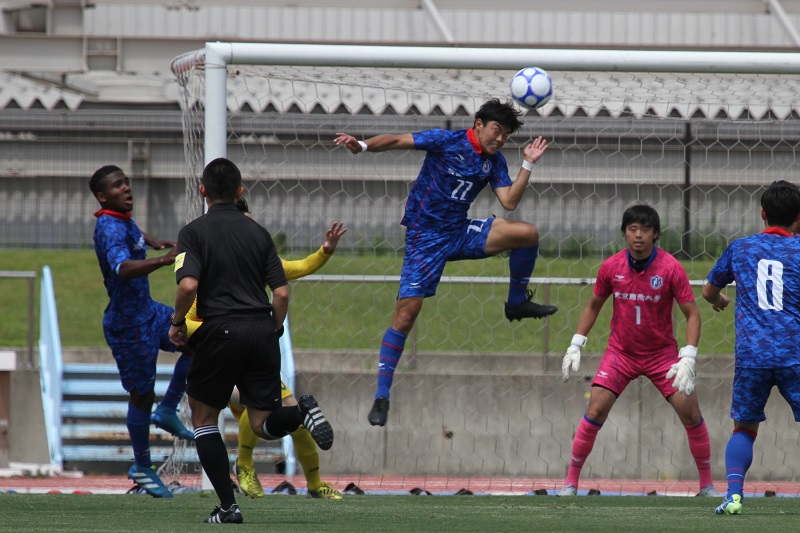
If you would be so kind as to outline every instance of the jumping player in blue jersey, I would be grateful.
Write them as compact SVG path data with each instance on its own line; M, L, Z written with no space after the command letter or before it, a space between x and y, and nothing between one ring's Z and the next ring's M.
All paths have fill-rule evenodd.
M723 311L731 301L720 289L736 281L735 324L735 368L731 412L735 427L726 447L727 497L714 511L718 514L741 514L744 478L753 460L753 447L760 422L766 420L764 409L773 387L777 386L780 393L791 407L796 422L800 422L800 355L797 348L800 343L800 265L800 240L792 235L791 229L800 219L800 187L785 181L776 181L771 184L761 197L761 216L767 227L761 234L735 240L728 246L709 273L702 295L716 311Z
M547 149L547 142L540 136L523 149L524 162L513 182L509 176L506 160L500 151L508 139L522 124L519 119L520 113L510 104L494 99L487 102L477 111L472 129L454 131L438 129L395 135L385 133L362 141L347 133L338 133L334 142L354 153L417 149L427 152L420 172L410 191L401 224L406 226L406 246L396 306L391 325L383 337L379 354L378 386L368 420L371 425L385 426L388 415L390 390L395 370L404 348L405 341L421 310L424 298L434 295L446 263L450 261L485 258L510 250L510 283L504 315L510 320L547 317L558 311L555 306L531 302L532 292L527 288L538 253L539 236L537 228L529 223L502 218L467 219L468 210L480 191L488 184L504 209L511 211L518 207L529 181L534 165Z
M95 249L109 299L103 318L104 334L118 367L122 384L130 396L127 415L127 424L134 455L134 463L127 476L152 496L169 498L173 496L166 488L153 467L150 456L150 422L182 439L194 440L194 434L183 426L175 411L185 391L190 357L185 353L178 358L167 392L155 412L151 413L155 397L154 389L158 349L173 352L177 349L168 339L172 308L151 300L148 276L151 272L174 263L177 249L174 242L156 240L142 233L132 218L133 197L129 179L119 167L109 165L96 170L88 185L102 208L94 214L97 218L94 239ZM146 249L148 245L157 250L169 249L168 253L159 257L146 258Z

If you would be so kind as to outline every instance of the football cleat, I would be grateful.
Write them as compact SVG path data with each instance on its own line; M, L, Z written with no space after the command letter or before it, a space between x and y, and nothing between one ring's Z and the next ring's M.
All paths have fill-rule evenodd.
M298 402L298 407L303 418L302 424L311 434L320 449L324 450L328 450L332 447L334 435L332 427L321 411L317 402L312 395L303 395Z
M716 490L713 484L710 484L701 488L699 492L696 496L701 497L724 497L725 493L720 492Z
M577 487L570 484L566 484L556 496L558 497L562 497L577 496Z
M385 426L388 418L388 413L390 405L389 398L383 397L376 398L372 407L368 415L368 420L371 425L376 426Z
M133 481L137 486L148 494L156 498L173 498L172 494L166 487L158 475L154 466L144 467L135 464L129 469L127 477Z
M250 466L238 465L238 462L235 467L239 487L242 493L252 498L259 498L264 497L265 494L262 486L258 478L254 467Z
M518 320L525 318L530 318L541 319L552 315L558 311L558 307L551 305L538 304L531 301L533 297L533 291L527 288L526 293L527 301L512 306L505 302L505 316L509 321Z
M243 523L243 517L238 505L234 503L228 510L224 510L219 507L215 507L210 516L204 519L204 523L226 523L239 524Z
M735 494L730 497L726 497L724 501L715 509L715 513L719 515L726 514L742 514L742 500L741 495Z
M194 441L195 437L193 432L188 430L183 424L179 418L175 410L167 408L163 408L159 405L151 415L151 421L155 426L168 432L177 438L190 441Z
M317 489L315 490L308 489L308 497L313 498L318 498L335 500L339 500L343 498L341 493L337 490L329 483L323 481Z

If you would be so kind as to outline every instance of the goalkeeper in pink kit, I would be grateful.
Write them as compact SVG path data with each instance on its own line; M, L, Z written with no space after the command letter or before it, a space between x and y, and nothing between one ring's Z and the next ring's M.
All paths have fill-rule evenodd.
M567 478L559 496L577 495L580 472L613 405L631 381L641 376L647 377L675 410L687 433L690 448L699 472L700 496L720 496L712 484L709 435L695 393L695 362L701 327L700 314L685 271L676 258L654 245L660 235L660 219L655 209L646 205L635 205L624 211L621 228L628 247L609 258L601 265L592 296L581 314L575 334L562 362L562 378L567 381L571 372L579 371L581 349L586 346L587 337L607 299L613 295L613 310L608 344L594 379L588 407L575 433ZM672 318L673 301L677 302L686 319L686 345L679 350L673 333Z

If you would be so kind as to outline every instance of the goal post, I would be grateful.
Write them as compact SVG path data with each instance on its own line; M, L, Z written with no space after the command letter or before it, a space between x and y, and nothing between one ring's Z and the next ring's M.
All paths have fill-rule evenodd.
M592 291L591 284L602 260L623 247L618 227L624 208L638 201L654 205L661 216L660 246L683 260L696 294L711 265L730 240L759 231L758 198L770 181L800 176L800 53L533 49L231 43L216 42L173 59L183 112L187 168L187 219L200 215L196 183L205 163L227 156L240 166L254 218L271 230L288 258L300 258L318 249L326 228L335 220L344 220L349 230L329 264L314 276L293 282L292 337L299 388L331 402L331 422L342 437L330 453L321 454L321 471L356 476L379 473L434 475L524 476L560 480L569 462L570 442L585 407L590 381L606 345L610 303L591 333L578 379L560 383L560 360ZM396 375L389 424L383 430L367 426L381 336L391 321L405 238L400 223L409 186L420 169L421 156L413 151L354 155L332 144L337 131L361 135L472 127L474 111L489 98L509 99L508 82L513 73L526 66L542 67L554 78L554 96L542 109L525 111L524 125L502 149L514 176L525 144L542 134L550 145L516 212L506 214L488 191L481 193L469 212L475 218L497 215L531 221L540 231L540 254L534 275L538 298L558 305L560 311L549 320L510 324L501 314L509 271L504 257L455 264L446 271L435 298L427 299ZM648 383L637 382L620 397L584 469L583 479L695 479L697 474L680 424ZM697 389L711 436L714 479L724 479L723 443L730 431L729 406L734 331L732 314L716 314L702 305L703 325ZM798 475L797 469L779 461L800 437L790 416L771 412L761 429L771 447L754 476L783 480ZM682 343L685 327L678 315L676 335Z

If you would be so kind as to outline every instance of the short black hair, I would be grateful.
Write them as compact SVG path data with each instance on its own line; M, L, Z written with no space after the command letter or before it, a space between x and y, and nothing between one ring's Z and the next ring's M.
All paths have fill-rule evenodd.
M660 228L660 218L657 211L651 206L643 204L639 204L627 208L623 214L621 229L623 235L630 224L637 223L652 228L658 237L661 233Z
M510 129L512 133L516 132L523 124L518 118L523 114L508 101L502 103L499 99L495 98L484 103L475 114L475 122L480 118L484 125L491 121L495 121L502 126Z
M201 181L205 188L206 196L212 201L234 202L236 194L242 182L241 173L237 166L231 161L225 158L217 158L210 162L203 170Z
M795 222L800 212L800 188L796 185L784 180L779 180L771 183L761 197L760 203L766 215L768 225L772 226L787 227L791 227Z
M102 192L101 188L99 186L100 182L107 176L116 172L122 172L121 168L114 165L105 165L99 169L94 173L89 181L89 186L92 193L96 195L97 193Z

